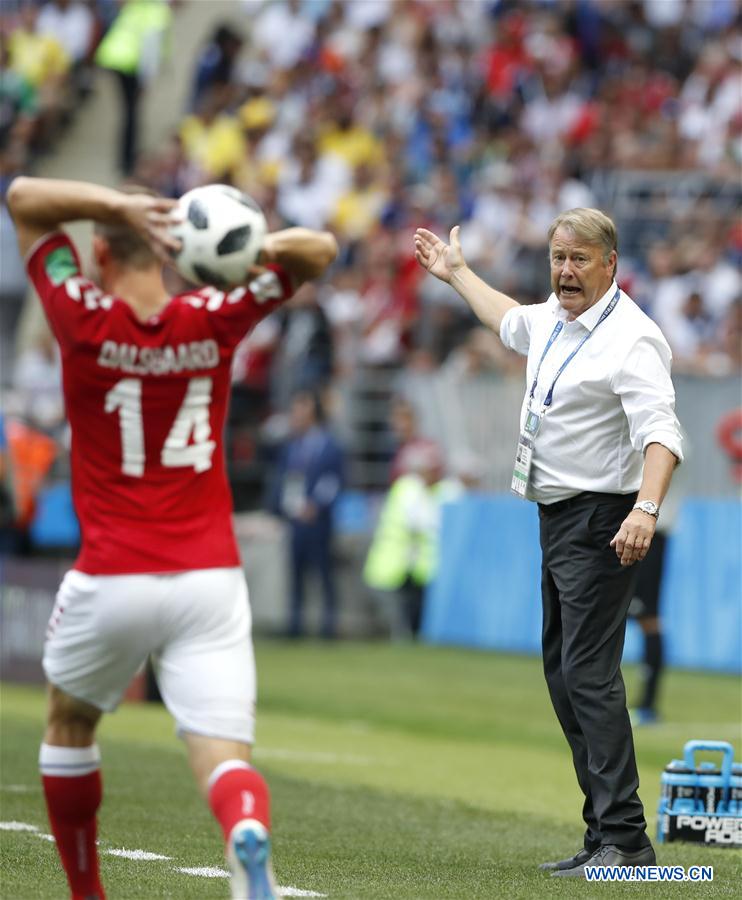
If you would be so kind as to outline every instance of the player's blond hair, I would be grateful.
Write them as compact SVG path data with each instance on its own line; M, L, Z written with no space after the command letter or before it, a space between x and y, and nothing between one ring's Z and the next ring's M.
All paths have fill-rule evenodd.
M110 250L112 257L119 263L128 267L140 270L148 269L160 261L148 242L134 230L126 225L105 223L95 223L94 232L104 238ZM157 192L147 187L131 184L125 184L118 189L123 193L130 194L145 194L156 197L160 196Z
M611 252L617 252L617 230L614 222L602 211L592 208L573 208L558 215L551 224L548 231L548 241L550 246L553 237L558 228L563 228L569 230L579 239L602 248L604 262L607 262Z

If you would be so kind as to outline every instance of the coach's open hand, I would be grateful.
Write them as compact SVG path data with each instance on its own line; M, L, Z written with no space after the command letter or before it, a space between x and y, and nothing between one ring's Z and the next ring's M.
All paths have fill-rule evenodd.
M649 549L656 527L656 520L650 515L640 510L633 510L622 522L619 530L610 543L614 548L622 566L629 566L640 560L644 559Z
M465 262L460 242L460 226L452 227L450 234L450 244L446 245L443 240L429 230L422 228L417 229L414 236L415 256L419 264L429 272L443 281L450 282L451 278L456 270L465 266Z

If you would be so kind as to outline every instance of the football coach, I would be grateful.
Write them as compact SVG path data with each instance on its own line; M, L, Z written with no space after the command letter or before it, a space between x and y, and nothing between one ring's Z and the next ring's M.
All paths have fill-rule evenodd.
M522 305L487 285L465 263L457 225L451 231L449 245L427 229L417 229L414 239L418 264L456 289L483 323L499 335L505 346L527 356L527 378L511 490L538 503L542 552L543 666L553 706L571 750L579 785L584 795L585 845L571 858L541 865L559 877L585 877L585 866L644 866L656 863L638 790L638 773L620 666L628 607L636 574L635 563L645 557L654 535L661 504L676 466L682 459L680 429L674 410L670 349L659 329L616 284L617 236L614 222L599 210L582 208L562 212L548 228L551 294L544 304Z

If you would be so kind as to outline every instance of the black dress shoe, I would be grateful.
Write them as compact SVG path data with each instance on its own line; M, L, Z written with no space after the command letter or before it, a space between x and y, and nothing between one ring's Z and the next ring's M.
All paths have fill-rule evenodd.
M539 865L539 870L561 870L573 868L586 862L592 856L595 851L590 851L582 849L573 856L567 859L556 861L546 862Z
M634 850L623 849L615 845L603 845L586 861L572 868L553 871L551 876L585 878L585 866L596 867L610 867L621 866L630 867L656 865L655 851L651 845Z

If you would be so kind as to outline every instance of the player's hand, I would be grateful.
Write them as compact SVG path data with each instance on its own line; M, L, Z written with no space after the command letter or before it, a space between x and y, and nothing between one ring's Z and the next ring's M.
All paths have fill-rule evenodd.
M656 529L656 519L641 510L632 510L623 522L609 545L614 548L622 566L629 566L645 558L648 551Z
M274 233L270 232L265 235L256 263L262 267L268 264L277 262L277 257Z
M450 244L445 244L443 240L432 232L424 228L418 228L414 234L415 257L419 264L429 272L443 281L450 282L452 276L457 269L466 266L460 242L460 226L456 225L450 232Z
M123 194L120 211L121 217L125 223L145 238L158 257L166 262L170 261L173 255L181 249L181 241L171 232L171 228L180 222L179 216L175 214L178 202L172 199L141 194Z

